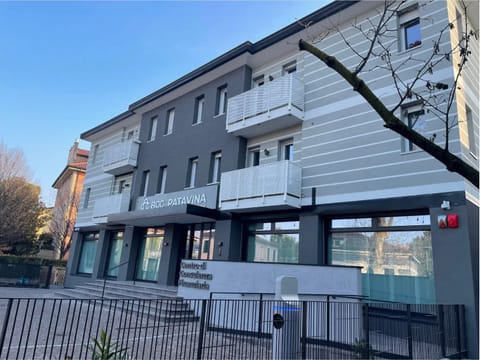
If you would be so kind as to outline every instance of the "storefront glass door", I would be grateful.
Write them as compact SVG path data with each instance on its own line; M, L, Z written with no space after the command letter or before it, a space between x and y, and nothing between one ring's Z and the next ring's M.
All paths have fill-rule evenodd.
M164 235L164 229L158 228L148 228L147 233L142 242L139 249L138 255L136 277L137 280L150 281L156 281L158 276L158 272L160 261Z
M119 269L122 248L123 246L123 232L113 232L111 235L111 240L109 245L109 249L107 266L105 270L105 275L108 277L117 277Z

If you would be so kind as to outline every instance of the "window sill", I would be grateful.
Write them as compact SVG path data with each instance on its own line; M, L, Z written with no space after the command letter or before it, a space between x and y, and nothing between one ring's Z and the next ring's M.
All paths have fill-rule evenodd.
M195 189L195 186L190 186L192 187L184 187L184 191L185 190Z
M194 123L193 122L192 126L197 126L202 124L202 121Z
M216 181L218 182L210 182L206 184L207 186L216 185L220 184L220 181Z
M421 49L423 45L423 41L422 43L416 46L412 47L408 49L403 49L399 50L398 55L401 55L406 54L413 51L419 49L420 47Z
M173 132L171 132L169 133L162 135L165 137L173 134Z
M472 153L474 152L469 151L470 156L474 158L476 160L480 159L479 158L478 154Z
M224 113L222 113L214 115L214 118L216 118L226 115L225 111Z

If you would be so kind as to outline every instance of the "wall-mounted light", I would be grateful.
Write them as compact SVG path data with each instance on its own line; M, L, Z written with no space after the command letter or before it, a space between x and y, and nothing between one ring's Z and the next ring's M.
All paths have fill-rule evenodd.
M266 147L264 150L264 152L265 156L269 156L270 152Z
M441 208L444 210L450 210L451 208L450 201L448 201L444 200L441 205Z

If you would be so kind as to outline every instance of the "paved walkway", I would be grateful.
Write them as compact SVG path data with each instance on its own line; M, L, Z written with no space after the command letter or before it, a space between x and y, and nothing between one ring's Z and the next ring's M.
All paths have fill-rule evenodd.
M59 298L60 296L54 294L56 293L54 292L64 287L53 286L49 289L39 288L33 288L11 287L0 287L0 298Z

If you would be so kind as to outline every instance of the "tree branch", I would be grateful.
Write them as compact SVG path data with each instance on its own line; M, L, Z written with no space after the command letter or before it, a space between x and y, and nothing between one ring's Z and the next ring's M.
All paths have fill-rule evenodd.
M457 173L469 181L478 188L479 186L479 174L478 170L474 168L453 154L437 145L424 137L406 125L389 110L385 106L377 97L365 83L362 79L350 71L339 61L334 57L327 54L318 48L301 39L299 42L299 49L309 52L335 71L340 75L352 86L353 90L359 93L380 116L384 122L385 127L394 131L409 140L423 150L445 165L449 171Z

